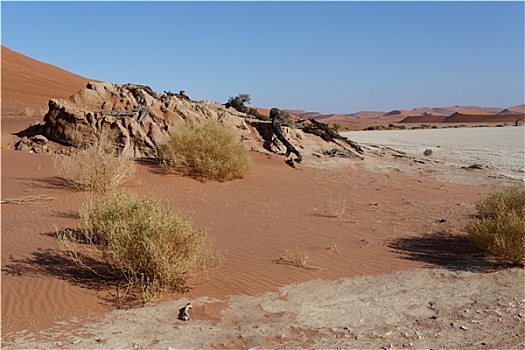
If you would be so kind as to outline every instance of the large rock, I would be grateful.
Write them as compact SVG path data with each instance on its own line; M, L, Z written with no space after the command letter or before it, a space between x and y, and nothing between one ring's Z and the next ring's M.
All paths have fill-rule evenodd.
M86 87L71 97L69 101L59 100L50 100L48 112L44 118L44 135L49 139L65 145L80 148L86 148L100 142L111 144L118 152L128 156L137 157L153 157L157 155L157 147L169 138L169 132L187 121L203 121L209 119L219 120L225 125L238 129L241 134L250 133L241 113L216 106L212 104L192 101L175 94L166 93L161 95L146 86L132 84L88 83ZM146 105L147 114L144 119L138 117L140 104Z
M242 112L226 106L205 101L196 102L191 100L183 93L176 94L169 92L159 94L147 86L132 84L88 83L86 87L66 100L49 100L49 112L44 117L43 135L49 139L66 146L68 155L73 150L87 148L96 144L130 157L157 157L158 147L169 139L169 133L187 122L196 123L208 120L218 120L237 131L241 140L252 150L282 154L287 148L275 138L269 118L258 114ZM348 142L334 134L327 126L310 120L308 124L301 122L282 128L283 135L295 147L299 147L307 162L316 161L327 150L339 149L345 152L335 152L331 151L330 155L350 153L361 159L362 157L351 151Z

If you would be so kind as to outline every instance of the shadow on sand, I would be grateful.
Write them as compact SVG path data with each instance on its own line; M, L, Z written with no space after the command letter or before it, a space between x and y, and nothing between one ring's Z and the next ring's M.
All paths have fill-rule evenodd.
M100 261L86 256L82 256L83 263L90 269L80 265L65 254L55 250L49 249L39 249L33 252L31 258L21 259L15 259L10 256L10 262L2 267L2 272L8 275L21 276L50 276L58 278L71 284L99 292L100 291L107 291L118 285L121 278L111 271L109 264ZM111 294L103 293L99 297L106 302L114 303L115 299Z
M95 290L99 290L104 285L118 281L119 277L112 273L109 265L94 259L84 256L82 258L84 262L90 269L81 266L64 254L51 249L39 249L32 253L32 257L24 259L15 259L11 258L9 263L5 265L2 269L6 274L19 275L28 275L55 276L72 284Z
M457 271L486 272L492 272L500 269L509 267L508 264L497 263L491 260L487 259L484 255L466 235L454 235L444 232L440 232L418 237L406 237L397 239L386 245L405 259L423 262L436 266L441 266L450 270Z

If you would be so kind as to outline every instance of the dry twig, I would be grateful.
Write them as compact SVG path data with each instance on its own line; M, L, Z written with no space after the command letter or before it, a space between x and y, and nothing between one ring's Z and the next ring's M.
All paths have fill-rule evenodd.
M0 199L0 204L39 204L49 200L54 200L55 198L56 197L51 197L44 195L38 195L34 196L29 196L14 198L9 198L1 200Z

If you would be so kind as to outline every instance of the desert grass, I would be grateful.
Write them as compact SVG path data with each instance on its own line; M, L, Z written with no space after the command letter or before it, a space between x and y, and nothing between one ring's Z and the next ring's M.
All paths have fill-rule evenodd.
M35 112L34 108L26 107L24 110L19 112L18 115L22 117L33 117L35 113Z
M13 149L16 141L14 140L16 140L15 136L7 133L2 133L1 136L1 149Z
M49 109L48 106L40 106L40 116L43 117L46 115Z
M278 259L274 260L274 263L291 266L295 266L309 270L319 270L319 267L307 265L310 258L308 251L300 247L296 247L291 250L286 250L284 255Z
M159 158L163 167L172 172L191 177L203 182L210 180L215 180L220 182L243 178L253 170L253 161L245 147L242 143L238 134L232 129L225 126L219 121L210 120L200 125L188 123L172 133L169 142L159 147Z
M60 176L65 180L66 184L79 190L83 191L98 192L103 193L116 190L119 187L131 181L137 169L133 159L117 154L116 149L111 142L109 136L102 136L97 144L70 156L63 155L59 156L55 159L55 167Z
M346 199L340 196L337 198L332 197L334 196L330 196L328 206L329 206L330 216L334 218L338 218L342 217L342 216L346 210L347 206L347 203Z
M109 264L112 270L126 282L124 296L128 297L138 293L140 299L145 301L154 300L167 291L188 290L208 276L209 270L219 265L224 258L224 252L215 250L213 241L205 229L194 227L191 218L182 212L174 210L167 201L162 201L152 196L141 196L117 192L91 198L79 209L79 222L80 230L57 230L57 237L61 244L62 249L80 265L90 269L82 257L95 256Z
M467 231L474 241L480 248L498 258L503 260L507 260L517 265L525 265L525 184L521 183L502 190L497 190L488 195L487 198L476 203L477 218L466 226Z

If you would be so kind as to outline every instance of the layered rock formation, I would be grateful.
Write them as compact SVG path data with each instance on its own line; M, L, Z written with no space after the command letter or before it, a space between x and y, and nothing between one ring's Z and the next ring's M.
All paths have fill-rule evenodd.
M271 122L267 116L259 117L226 106L205 101L192 101L187 95L168 92L160 94L146 86L133 84L91 83L67 100L49 100L49 109L44 119L40 134L66 148L68 155L72 150L87 148L96 144L110 145L117 153L132 157L157 157L157 148L168 140L170 132L187 122L196 123L210 119L217 120L239 132L240 139L252 150L267 151L279 154L286 153L286 147L273 136ZM294 146L304 150L307 159L315 159L322 155L341 155L362 157L353 152L352 148L362 153L355 145L332 132L327 125L304 120L294 127L283 127L283 134ZM338 149L342 152L333 152Z
M49 139L65 145L80 148L85 148L94 144L103 138L110 140L119 152L127 156L138 157L154 157L157 153L157 146L167 140L170 131L188 120L197 121L208 119L218 119L226 125L243 130L248 130L242 115L235 111L222 108L217 108L208 103L191 101L176 94L168 93L160 94L145 86L133 84L89 83L86 87L74 95L70 97L69 101L61 100L49 100L49 112L44 117L44 135Z

